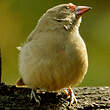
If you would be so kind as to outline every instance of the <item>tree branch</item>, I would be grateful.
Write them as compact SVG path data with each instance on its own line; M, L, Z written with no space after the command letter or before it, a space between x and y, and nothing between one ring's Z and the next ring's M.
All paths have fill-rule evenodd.
M94 110L101 109L110 109L110 87L78 87L73 89L75 94L78 101L78 103L77 104L73 104L70 106L68 106L69 101L67 100L65 95L62 91L56 92L49 92L38 90L36 96L37 97L39 97L40 104L39 108L37 105L35 101L33 99L32 101L30 96L31 92L31 89L27 88L17 88L14 86L6 85L2 83L0 86L0 110L3 109L8 109L13 110L11 109L28 110L37 110L35 109L44 110L79 110L89 110L96 109Z

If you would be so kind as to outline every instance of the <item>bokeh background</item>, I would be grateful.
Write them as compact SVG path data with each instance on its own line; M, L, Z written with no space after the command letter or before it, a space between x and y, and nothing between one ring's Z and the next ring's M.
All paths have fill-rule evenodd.
M89 58L89 68L86 76L82 83L78 86L110 86L110 0L81 0L0 0L0 47L2 51L2 81L7 83L10 84L15 84L18 77L19 77L18 66L18 58L19 52L16 48L17 46L22 45L25 41L30 32L33 30L36 25L38 20L43 13L49 8L61 3L67 3L71 2L77 5L85 5L93 7L94 8L83 16L83 21L80 27L80 33L85 41L85 42L87 46Z

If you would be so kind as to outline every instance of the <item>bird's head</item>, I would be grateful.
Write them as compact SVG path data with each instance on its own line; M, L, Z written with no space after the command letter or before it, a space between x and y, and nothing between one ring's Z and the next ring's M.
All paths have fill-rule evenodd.
M78 28L80 24L82 15L86 12L91 9L91 7L85 6L77 6L71 3L67 4L64 4L58 5L48 10L47 11L41 18L38 24L41 24L45 27L43 24L47 25L46 26L46 28L48 28L50 24L51 29L60 28L64 27L66 30L71 30L75 27Z

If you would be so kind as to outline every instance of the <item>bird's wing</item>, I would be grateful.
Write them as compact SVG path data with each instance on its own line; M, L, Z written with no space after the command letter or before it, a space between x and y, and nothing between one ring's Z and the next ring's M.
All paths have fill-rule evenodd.
M30 34L27 38L27 42L31 41L32 40L35 35L36 37L37 29L36 27Z

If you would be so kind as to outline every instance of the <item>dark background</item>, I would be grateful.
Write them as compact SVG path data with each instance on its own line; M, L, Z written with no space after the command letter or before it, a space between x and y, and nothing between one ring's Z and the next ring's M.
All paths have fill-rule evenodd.
M38 20L43 13L48 9L58 4L65 3L69 3L69 2L73 3L77 5L84 5L91 6L93 9L87 13L83 16L83 20L80 27L80 33L84 40L87 46L89 58L89 68L87 74L85 78L80 86L109 86L110 84L110 1L108 0L57 0L0 0L0 47L2 50L2 61L3 59L2 66L2 81L3 81L9 84L15 84L18 77L19 77L18 66L18 61L19 51L15 48L18 46L24 43L26 39L29 34L34 28L37 23Z

